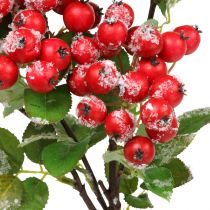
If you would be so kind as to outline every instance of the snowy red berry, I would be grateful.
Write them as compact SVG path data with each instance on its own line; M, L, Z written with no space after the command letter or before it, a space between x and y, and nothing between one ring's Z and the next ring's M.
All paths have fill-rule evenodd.
M146 127L146 131L148 135L152 140L152 141L161 143L165 143L171 141L176 135L178 131L179 124L175 116L172 120L172 124L171 125L168 129L163 131L159 131L147 128Z
M96 127L102 123L103 123L107 113L107 110L105 105L103 101L96 97L92 95L91 95L83 98L78 105L76 111L78 119L81 124L92 128Z
M89 90L96 94L106 94L108 93L115 88L118 84L119 77L119 73L115 65L112 61L108 60L103 60L105 61L100 61L95 63L91 65L90 66L88 70L86 75L86 79Z
M0 0L0 20L10 12L13 6L14 2L14 0Z
M107 134L112 140L121 141L125 141L131 138L132 138L133 134L135 130L135 121L134 117L131 113L126 110L120 109L122 110L115 110L108 114L105 120L105 130Z
M47 39L46 38L43 42L42 40L42 45L40 59L48 62L52 62L58 69L60 71L65 70L69 65L71 61L71 54L69 45L64 41L60 39L56 38L51 38Z
M159 131L164 131L168 129L171 125L174 117L175 116L173 107L165 100L163 99L154 98L150 98L146 103L142 105L140 113L141 118L143 123L147 128Z
M53 64L45 61L37 61L33 63L27 68L26 80L30 88L36 92L42 93L46 93L51 91L54 89L58 82L59 77L58 70Z
M34 9L42 12L47 12L55 8L58 4L58 0L25 0L25 4L27 7L28 8Z
M164 99L173 107L175 107L179 105L183 99L185 92L184 86L182 82L179 81L176 77L168 75L164 75L166 76L161 77L154 81L150 89L150 93L149 93L151 97L159 98Z
M3 46L3 49L6 54L8 54L11 59L18 63L27 63L32 61L38 58L41 48L41 40L40 42L41 37L40 33L38 31L30 30L25 28L21 28L10 32L5 39Z
M77 66L73 69L71 74L69 76L67 80L67 84L68 84L69 91L78 96L83 96L88 94L89 92L89 90L87 86L86 77L86 73L89 67L89 65L80 65L78 66Z
M145 137L141 136L135 136L125 144L124 151L124 155L127 161L133 165L138 167L139 166L146 165L150 164L153 160L155 156L155 147L151 140Z
M149 89L149 85L147 77L145 75L138 72L133 72L135 71L131 72L130 72L122 76L120 80L119 81L119 87L120 91L119 95L123 100L128 102L135 103L142 101L148 94Z
M27 10L29 9L21 11L20 12L16 14L13 20L12 26L13 30L15 30L19 28L26 28L35 30L40 32L40 34L44 35L46 31L47 27L46 21L45 18L42 13L36 10Z
M192 54L192 53L196 51L199 46L201 38L200 35L201 31L197 28L199 27L197 26L194 27L189 25L185 25L183 26L177 27L174 31L178 33L184 33L184 36L188 38L186 40L187 48L186 55Z
M124 23L127 28L131 27L134 21L134 12L132 8L127 4L122 2L123 1L118 1L120 2L116 2L109 6L105 14L105 18L107 19L111 18L117 20L118 20Z
M146 75L148 78L150 85L156 79L162 76L164 76L166 75L168 71L166 63L161 58L157 57L154 57L150 58L142 58L137 65L136 69L135 70Z
M75 61L80 64L85 64L92 63L97 60L100 56L100 53L99 48L97 44L94 39L88 37L82 36L84 35L79 35L75 37L71 45L71 51L74 62Z
M18 78L19 72L18 67L10 58L6 56L0 55L0 90L3 90L12 87L16 82Z
M92 28L95 22L95 13L92 6L88 3L84 1L85 2L76 2L78 1L70 3L66 8L65 8L63 16L64 22L66 26L70 31L77 32L85 32Z

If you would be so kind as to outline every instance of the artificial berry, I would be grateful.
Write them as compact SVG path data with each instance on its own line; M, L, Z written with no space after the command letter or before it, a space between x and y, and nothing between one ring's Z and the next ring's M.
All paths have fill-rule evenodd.
M110 92L112 90L118 85L119 75L119 74L115 65L112 61L108 60L102 60L104 61L99 61L91 65L90 66L88 70L86 75L86 79L89 90L96 94L106 94Z
M151 140L145 137L141 136L135 136L126 143L124 149L124 155L127 161L135 166L140 166L150 164L153 160L155 156L155 147Z
M92 2L89 1L88 3L92 6L95 13L95 20L94 24L91 29L92 29L98 26L98 25L101 21L102 16L103 14L102 10L104 9L102 8L100 8L96 3Z
M201 31L197 28L199 27L197 26L194 27L189 25L185 25L183 26L177 27L174 31L178 33L184 33L184 36L188 38L186 40L187 48L186 55L192 54L192 53L196 51L199 46L201 38L200 35Z
M16 82L18 78L19 72L18 67L10 58L6 56L0 55L0 90L8 89L9 88L13 86Z
M159 131L164 131L168 129L171 125L172 124L172 120L174 117L175 116L173 107L169 104L166 100L157 98L150 98L146 103L142 105L140 112L140 115L143 123L147 128Z
M57 0L25 0L25 6L26 4L27 8L31 8L42 12L47 12L53 9L57 6L58 2Z
M52 91L58 83L59 76L58 69L51 63L44 61L37 61L33 63L27 68L27 70L26 79L29 86L33 91L41 93L46 93Z
M47 27L46 21L45 18L42 13L36 10L31 10L27 9L27 10L20 11L20 12L16 14L13 20L13 25L12 23L13 30L15 30L19 28L26 28L35 30L40 32L40 34L44 35L46 31Z
M7 36L3 45L3 49L6 54L8 54L11 59L18 63L27 63L37 59L40 53L41 47L41 43L40 38L41 40L41 34L37 31L32 30L25 28L21 28L14 31L11 31Z
M142 101L148 94L149 89L149 85L147 77L145 75L138 72L136 72L132 71L128 73L124 75L123 75L119 81L119 87L120 91L119 96L125 101L132 103L136 103Z
M130 112L126 110L121 109L119 110L115 110L108 114L105 120L104 127L107 134L110 138L110 139L118 141L125 141L131 138L132 138L133 134L135 130L135 121L134 117Z
M67 84L68 84L69 91L78 96L83 96L88 94L89 92L89 90L87 86L86 77L86 73L89 67L89 65L80 65L78 66L77 66L73 69L71 74L69 76L67 80Z
M13 6L14 2L13 0L0 0L0 20L10 12Z
M92 28L95 22L95 13L92 6L88 3L84 1L79 2L76 1L71 3L65 8L63 16L64 22L66 26L70 31L77 32L85 32Z
M152 97L164 99L173 107L175 107L179 105L183 99L185 92L184 86L176 77L168 75L164 75L166 76L161 77L154 81L150 89L149 95Z
M65 9L68 5L69 4L72 2L79 1L77 0L59 0L58 4L54 9L55 12L59 14L63 15Z
M186 53L187 49L186 39L188 39L189 38L185 37L184 33L170 32L166 32L162 34L163 42L163 48L159 56L164 60L167 62L176 62L180 60Z
M105 119L107 112L106 106L102 100L92 95L89 96L85 97L80 101L80 102L77 107L77 109L76 111L79 122L83 125L93 128L99 126Z
M54 63L55 67L57 67L59 71L65 70L69 65L71 61L71 54L69 45L64 41L60 39L56 38L51 38L47 39L46 38L43 42L42 40L42 46L41 50L40 59L45 61Z

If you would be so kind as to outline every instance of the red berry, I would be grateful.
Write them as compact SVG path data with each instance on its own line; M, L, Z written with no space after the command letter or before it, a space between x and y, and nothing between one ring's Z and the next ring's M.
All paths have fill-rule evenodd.
M108 60L103 60L105 61L100 61L95 63L91 65L87 72L86 77L86 79L89 90L96 94L106 94L110 92L112 90L118 85L119 75L119 74L115 65L112 61Z
M19 72L18 67L10 58L6 56L0 55L0 90L8 89L9 88L13 86L16 82L18 78Z
M21 11L17 14L15 16L13 20L13 25L12 23L13 30L15 30L19 28L26 28L35 30L40 32L40 34L44 35L47 27L45 18L42 14L42 13L36 10L25 10Z
M87 86L86 77L86 73L89 67L89 65L80 65L76 67L72 70L72 72L69 76L67 80L67 82L70 92L71 92L78 96L83 96L88 94L89 92L89 90Z
M168 75L164 75L166 76L161 77L154 81L150 89L150 96L153 97L157 98L164 99L173 107L175 107L179 105L183 99L184 95L185 92L183 83L180 82L176 77Z
M27 29L25 28L21 28L14 31L11 31L7 36L3 45L4 52L9 55L9 57L13 60L18 63L27 63L37 59L40 53L41 45L41 40L40 42L41 37L40 33L36 31Z
M0 20L10 12L13 6L14 2L13 0L0 0Z
M123 75L119 81L119 85L120 91L119 96L124 100L131 103L136 103L142 101L148 94L149 89L149 85L148 80L146 76L138 72L130 72L124 75Z
M69 4L72 2L79 1L77 0L59 0L58 5L55 7L54 11L59 14L63 15L63 13L65 9L68 5Z
M160 33L157 29L150 27L152 26L147 25L143 25L139 27L133 32L131 30L131 40L128 46L128 50L135 54L137 53L139 56L147 58L150 57L152 57L160 53L161 50L163 45L162 37Z
M92 25L92 29L98 26L98 25L101 21L101 20L103 13L102 12L103 8L101 8L96 4L93 2L88 2L93 8L93 9L95 13L95 21L93 27Z
M174 31L178 33L184 33L184 36L188 38L186 40L187 48L186 55L192 54L195 50L196 51L199 46L201 38L200 35L201 31L199 30L197 26L195 27L189 25L185 25L183 26L177 27Z
M175 116L172 121L172 123L170 127L166 130L164 131L159 131L151 129L146 128L146 131L149 137L154 141L156 141L160 143L165 143L171 141L176 135L178 131L179 124Z
M47 12L53 9L57 6L58 2L58 0L25 0L25 6L26 4L27 8L30 8L41 11L42 12Z
M92 128L96 127L102 123L106 117L107 111L106 107L103 101L92 95L90 96L84 97L80 102L77 107L77 111L76 109L78 119L81 124Z
M85 32L92 28L95 22L95 14L93 8L90 4L83 2L79 2L79 1L77 2L73 2L71 3L65 8L63 16L64 22L66 26L70 31L77 32Z
M117 20L118 20L124 23L127 28L131 27L134 21L134 12L132 8L127 4L120 1L121 2L116 2L109 6L105 14L105 18L107 19L111 18Z
M48 62L52 62L58 69L60 71L65 70L69 65L71 61L71 59L70 48L66 42L60 39L56 38L52 38L48 39L44 39L46 40L42 41L42 45L40 59Z
M131 138L135 130L135 122L134 118L132 114L126 110L122 110L115 110L108 114L105 120L105 130L108 136L112 139L118 141L125 141Z
M174 117L175 116L173 108L168 102L163 99L154 98L150 98L141 108L140 114L143 123L147 128L159 131L164 131L168 129L171 125L172 124L172 120Z
M151 140L145 137L141 136L135 136L125 144L124 151L124 155L128 162L129 162L135 166L138 166L150 164L153 160L155 156L155 147Z
M124 43L126 43L125 42L127 38L127 30L125 26L122 22L118 21L116 21L108 20L99 25L97 34L97 38L99 41L100 42L111 49L116 49Z
M153 81L158 78L166 75L168 71L166 63L160 58L154 57L149 59L143 58L141 59L138 64L136 68L136 72L137 71L144 74L148 77L149 82L151 85Z
M162 34L163 42L163 48L160 54L160 57L167 62L176 62L180 60L185 54L187 49L187 46L185 38L183 34L181 34L174 32L164 32L166 33Z
M42 93L46 93L52 91L58 83L59 76L58 69L51 63L44 61L37 61L33 63L27 68L26 80L30 88L36 92Z
M99 48L96 42L91 38L83 36L77 35L79 36L75 37L74 41L72 42L71 49L72 56L75 61L80 64L85 64L92 63L97 60L100 56L100 53Z

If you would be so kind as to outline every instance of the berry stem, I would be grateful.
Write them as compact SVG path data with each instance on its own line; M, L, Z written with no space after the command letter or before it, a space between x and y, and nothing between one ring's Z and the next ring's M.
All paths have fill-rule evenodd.
M168 71L168 74L170 74L174 67L175 67L176 63L175 61L171 66Z
M155 0L150 0L150 5L148 17L148 21L149 19L153 19L154 17L157 4L157 1Z
M164 25L170 24L171 22L171 18L170 9L171 8L167 7L166 12L166 20L162 25L158 27L160 31L161 32L162 32Z

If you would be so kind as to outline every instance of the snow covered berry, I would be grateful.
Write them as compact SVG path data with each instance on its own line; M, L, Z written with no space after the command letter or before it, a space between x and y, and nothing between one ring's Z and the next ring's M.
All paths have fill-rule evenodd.
M44 61L40 61L38 60L30 65L27 69L26 79L29 86L33 91L41 93L46 93L52 91L58 83L59 76L58 69L51 63Z
M105 130L107 134L112 140L121 141L125 141L131 138L132 138L133 134L135 130L135 121L134 117L130 112L126 110L121 109L119 110L115 110L108 114L105 120L105 125L104 123Z
M58 38L51 38L47 39L46 38L43 42L42 40L42 46L41 50L40 59L48 62L52 62L58 69L60 71L65 70L69 65L71 61L71 54L69 45L64 41Z
M100 53L99 48L97 44L94 39L81 35L79 35L75 37L71 45L71 51L74 62L75 61L79 64L85 64L92 63L97 60L100 56Z
M55 8L58 4L58 0L25 0L25 4L27 7L28 8L34 9L42 12L47 12Z
M125 101L132 103L136 103L142 101L148 94L149 89L149 85L147 77L145 75L135 71L136 72L132 71L128 73L124 75L123 75L119 81L119 87L120 91L119 96Z
M86 73L89 67L89 65L78 65L73 69L71 74L68 77L67 82L69 90L69 91L78 96L83 96L88 94L89 92L89 91L86 80Z
M77 107L76 113L79 121L82 125L93 128L99 126L105 119L107 112L106 106L105 106L104 102L95 96L91 95L83 98L79 103Z
M14 2L14 0L0 0L0 20L10 12L13 6Z
M96 94L106 94L110 92L112 90L118 85L119 77L119 73L115 65L112 61L108 60L103 60L105 61L99 61L91 65L87 71L86 78L87 84L90 91Z
M18 78L19 72L18 67L10 58L6 56L0 55L0 90L8 89L9 88L13 86L16 82Z
M32 30L25 28L21 28L14 31L11 31L7 36L3 44L3 49L6 54L8 54L11 59L18 63L27 63L37 59L40 53L41 47L41 43L40 38L41 40L41 34L37 31Z
M141 136L135 136L126 143L124 149L124 155L126 160L131 164L138 167L139 166L147 165L151 163L153 160L155 156L155 147L151 140L145 137Z
M40 34L44 35L46 31L47 27L46 20L42 13L36 10L31 10L27 9L27 10L20 11L20 12L16 14L13 20L12 26L13 30L15 30L19 28L26 28L35 30L40 32Z

